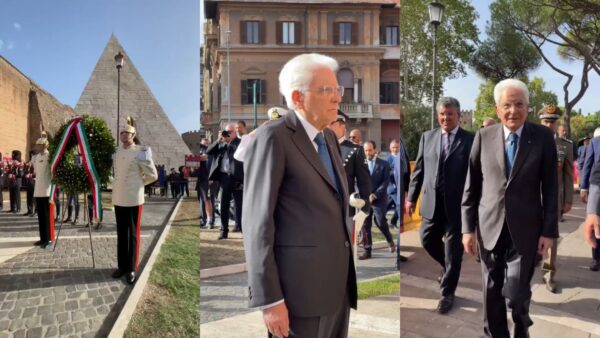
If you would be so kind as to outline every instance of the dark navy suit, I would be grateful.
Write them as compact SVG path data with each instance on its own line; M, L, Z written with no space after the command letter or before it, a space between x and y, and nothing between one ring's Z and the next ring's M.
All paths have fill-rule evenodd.
M374 158L375 163L371 172L371 182L372 194L374 194L378 197L372 203L371 211L364 224L365 237L366 239L365 250L370 252L372 244L371 230L373 218L374 215L375 219L375 223L385 237L388 243L393 243L393 241L385 215L388 203L388 195L387 191L390 180L391 172L389 164L385 161L378 158Z
M585 190L589 190L589 194L587 206L587 214L593 214L600 215L600 137L594 137L587 146L585 159L580 177L580 189ZM600 259L600 240L597 240L597 247L591 251L593 259L599 261Z

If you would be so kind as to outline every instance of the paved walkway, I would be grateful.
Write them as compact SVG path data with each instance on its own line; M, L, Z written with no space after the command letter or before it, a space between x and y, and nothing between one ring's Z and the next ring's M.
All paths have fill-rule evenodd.
M88 230L81 225L64 224L55 251L32 246L34 242L39 239L37 219L6 213L0 213L0 338L11 337L105 337L108 333L131 289L123 280L113 280L110 275L116 267L116 231L113 211L105 211L103 227L92 232L96 265L93 269ZM164 225L167 216L174 204L173 200L157 200L148 200L143 211L140 252L140 261L144 263L155 236Z
M201 296L200 312L201 324L200 332L202 338L233 337L256 337L267 336L260 312L248 309L247 294L247 273L240 273L232 275L211 278L202 280L200 292ZM379 338L398 337L400 312L398 294L359 301L359 312L352 311L350 337L368 337ZM359 262L358 277L360 281L397 273L395 266L395 255L384 249L373 250L373 259ZM237 328L244 327L243 332Z
M530 331L531 337L556 338L600 338L600 272L589 271L588 266L591 261L591 252L583 238L581 230L581 223L584 217L584 205L577 202L571 212L565 216L566 221L559 224L561 237L558 248L559 264L556 280L558 287L558 294L551 294L543 285L539 268L532 280L533 299L530 310L534 324ZM439 296L439 287L436 279L441 269L427 254L420 245L417 230L402 234L403 254L409 256L409 262L403 264L401 272L401 337L412 338L458 337L462 338L483 337L482 319L481 268L474 258L465 254L455 307L448 315L440 315L434 312Z

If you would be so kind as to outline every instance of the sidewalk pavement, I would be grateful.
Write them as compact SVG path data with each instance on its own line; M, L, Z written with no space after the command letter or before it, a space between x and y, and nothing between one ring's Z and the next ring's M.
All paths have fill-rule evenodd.
M534 324L530 330L531 337L556 338L600 338L600 272L593 272L588 269L591 259L591 250L584 241L581 227L585 214L584 205L576 201L572 211L565 215L566 222L559 223L560 235L558 250L558 268L556 278L558 289L556 294L550 293L543 284L541 271L538 267L532 281L532 290L533 294L530 312ZM402 233L402 253L409 257L409 261L401 266L401 338L426 338L447 337L474 338L483 337L482 296L481 268L474 258L465 254L454 308L446 315L439 315L434 311L440 296L437 280L441 267L429 257L420 244L418 230ZM510 323L510 313L507 314Z
M200 313L201 324L200 333L202 338L231 337L241 338L260 337L267 335L260 312L248 308L247 295L247 275L245 272L231 275L202 279L200 292L201 296ZM350 337L355 338L386 338L397 337L400 329L400 317L399 294L381 296L359 301L358 312L352 311L351 320ZM398 273L395 267L395 254L390 254L387 247L373 250L373 258L359 262L357 275L359 282Z
M124 281L111 278L111 273L116 267L116 228L113 212L105 212L103 226L100 230L93 230L92 234L96 261L96 269L92 269L92 262L88 230L81 225L64 224L60 236L56 250L34 247L33 243L39 239L37 217L26 217L2 212L0 216L0 338L27 337L106 337L127 298L131 289ZM164 225L166 217L173 206L174 200L148 200L142 216L140 252L140 264L142 268L150 246L155 236Z

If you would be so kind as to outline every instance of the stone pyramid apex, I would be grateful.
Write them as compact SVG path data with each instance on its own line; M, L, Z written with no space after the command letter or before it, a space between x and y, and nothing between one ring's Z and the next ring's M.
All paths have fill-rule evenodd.
M120 71L120 104L119 115L120 123L123 124L127 116L133 117L136 122L137 135L142 144L152 148L155 163L173 167L177 167L184 164L186 154L191 153L189 149L173 125L121 44L120 44L113 32L91 75L75 108L77 112L98 116L105 120L108 126L113 132L113 136L117 138L117 112L118 72L113 58L120 52L124 55L124 63Z

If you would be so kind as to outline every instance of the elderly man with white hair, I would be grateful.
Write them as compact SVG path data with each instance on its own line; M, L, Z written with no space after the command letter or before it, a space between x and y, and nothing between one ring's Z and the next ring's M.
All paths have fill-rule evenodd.
M528 329L533 323L529 315L529 307L532 293L530 284L534 271L536 255L545 253L558 236L558 199L557 154L553 132L544 126L526 122L529 105L529 93L525 84L519 80L507 79L498 83L494 90L497 114L501 123L480 129L475 137L469 161L469 169L462 202L463 244L466 252L473 255L475 251L475 241L479 243L484 287L484 331L487 336L496 338L509 337L506 312L506 298L512 311L515 338L529 337ZM476 230L478 234L476 239L474 234Z
M343 90L336 80L337 62L330 57L317 54L303 54L295 57L285 64L279 75L280 90L291 110L285 117L260 128L246 150L244 165L245 181L243 216L244 228L244 245L248 275L249 307L262 309L264 322L271 336L279 337L336 338L347 337L350 308L357 308L357 288L351 241L352 225L348 216L348 189L336 136L327 126L336 119Z

